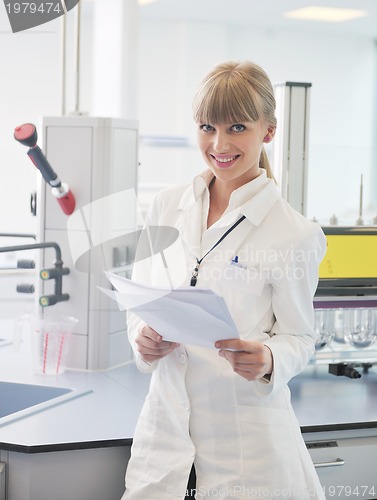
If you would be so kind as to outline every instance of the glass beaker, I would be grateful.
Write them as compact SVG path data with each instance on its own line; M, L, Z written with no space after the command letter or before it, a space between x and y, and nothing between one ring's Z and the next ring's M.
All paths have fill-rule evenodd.
M35 373L46 374L61 374L66 370L72 332L79 320L71 316L56 316L48 319L42 318L32 318L32 340L33 366Z
M314 329L318 337L315 345L315 349L319 350L323 348L331 342L334 337L334 309L328 309L325 308L321 309L314 309Z
M343 344L345 343L344 336L344 313L345 309L341 308L334 310L334 336L333 340L336 342Z
M377 338L377 333L376 308L352 308L344 310L344 340L346 342L354 347L363 348L370 346Z

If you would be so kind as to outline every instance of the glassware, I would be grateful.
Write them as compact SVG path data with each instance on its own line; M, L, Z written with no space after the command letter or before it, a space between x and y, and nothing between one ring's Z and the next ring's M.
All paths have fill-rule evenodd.
M314 329L318 337L315 345L315 349L319 350L323 348L327 345L333 340L335 332L334 327L334 309L314 309Z
M66 369L66 365L70 344L71 336L74 328L79 321L75 318L70 316L58 316L51 319L46 319L34 318L32 323L33 327L32 340L34 372L44 374L62 374Z
M47 319L34 316L28 314L19 317L16 322L14 328L13 342L15 352L19 351L25 329L27 329L31 335L31 342L33 365L34 372L43 375L61 374L66 370L70 345L71 337L79 320L71 316L59 315Z
M369 346L377 339L377 316L375 308L354 308L350 309L344 309L344 341L356 348L364 348Z
M344 336L344 309L340 308L341 309L335 309L334 312L334 336L333 340L338 343L344 344L345 343Z

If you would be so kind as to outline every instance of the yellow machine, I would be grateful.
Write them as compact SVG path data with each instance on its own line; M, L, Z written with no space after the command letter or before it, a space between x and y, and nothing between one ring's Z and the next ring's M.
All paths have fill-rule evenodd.
M320 266L320 280L316 296L328 296L345 295L349 296L372 295L377 295L377 227L359 227L323 227L327 240L327 252Z

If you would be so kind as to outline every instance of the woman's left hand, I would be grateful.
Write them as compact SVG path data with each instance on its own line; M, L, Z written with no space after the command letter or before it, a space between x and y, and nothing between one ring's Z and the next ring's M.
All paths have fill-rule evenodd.
M219 355L225 358L232 366L235 372L249 381L260 379L267 375L271 375L273 368L273 357L270 349L262 343L257 341L249 341L237 339L233 339L229 340L216 341L215 347L220 349Z

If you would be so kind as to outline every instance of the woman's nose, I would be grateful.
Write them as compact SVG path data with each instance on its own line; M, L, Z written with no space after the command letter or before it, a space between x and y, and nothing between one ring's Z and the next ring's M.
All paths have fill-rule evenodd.
M217 131L217 132L214 137L214 148L216 152L221 153L228 151L230 148L229 139L227 135L225 133Z

